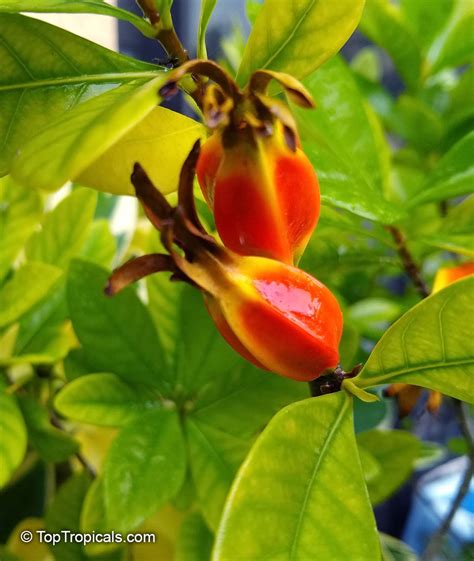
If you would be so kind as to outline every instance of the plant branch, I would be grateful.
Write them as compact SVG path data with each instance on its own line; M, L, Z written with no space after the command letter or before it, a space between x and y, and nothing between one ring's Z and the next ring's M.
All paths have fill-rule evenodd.
M466 410L465 404L459 400L454 401L458 416L460 427L468 445L468 464L456 495L448 512L436 532L432 535L430 540L422 557L422 561L434 561L437 557L443 545L445 537L449 530L456 513L469 491L471 481L474 474L474 442L469 423L469 414Z
M429 296L430 292L426 284L422 278L420 270L406 244L406 238L402 232L397 228L393 226L387 226L387 228L394 240L396 245L396 249L401 260L406 273L413 283L418 292L422 298Z

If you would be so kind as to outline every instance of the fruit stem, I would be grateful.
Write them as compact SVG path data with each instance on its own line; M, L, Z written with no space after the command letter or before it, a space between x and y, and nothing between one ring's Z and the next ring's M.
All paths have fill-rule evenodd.
M339 365L332 371L309 382L310 393L312 397L316 397L340 391L344 381L354 377L359 373L362 368L362 364L357 364L350 372L345 372Z

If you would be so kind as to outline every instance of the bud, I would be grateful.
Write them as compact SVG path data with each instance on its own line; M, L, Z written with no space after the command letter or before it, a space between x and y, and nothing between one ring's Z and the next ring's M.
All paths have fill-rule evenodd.
M220 67L208 61L191 61L175 71L163 87L162 92L188 72L205 75L214 81L202 94L202 105L205 122L212 131L210 138L204 143L197 166L198 180L206 200L214 214L217 230L225 246L238 254L268 257L290 264L299 259L317 223L320 209L320 193L316 173L301 148L294 119L286 104L267 95L267 88L271 80L275 80L283 87L294 102L306 108L313 107L312 99L302 85L289 75L270 71L258 71L253 74L247 87L242 91Z
M342 314L336 299L324 285L298 268L264 257L240 256L219 244L205 231L197 216L192 193L194 171L199 155L199 146L197 142L181 171L177 208L173 208L152 184L143 169L136 165L132 179L137 195L148 217L161 233L161 239L169 255L153 254L131 260L113 273L106 290L107 294L114 294L130 283L152 273L165 270L172 272L172 278L190 283L202 291L209 312L220 332L229 344L245 358L260 367L297 380L308 381L317 378L327 369L336 367L339 359L338 346L342 333Z

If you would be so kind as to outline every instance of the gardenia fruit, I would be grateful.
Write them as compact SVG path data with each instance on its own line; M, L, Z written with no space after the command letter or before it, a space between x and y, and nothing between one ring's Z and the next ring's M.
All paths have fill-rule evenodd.
M217 230L225 246L238 254L268 257L290 264L298 260L317 224L320 208L320 192L316 174L309 160L301 149L294 119L286 104L267 95L269 81L275 80L285 89L294 102L304 107L313 107L312 99L303 86L288 74L260 70L253 74L247 87L242 91L220 67L208 61L197 61L187 63L174 72L162 92L174 92L173 84L188 72L205 75L211 78L215 83L206 87L202 103L205 122L213 133L203 145L197 166L197 177L205 198L213 212Z
M219 244L205 231L197 216L192 191L195 166L199 155L199 146L197 142L183 166L180 180L178 206L173 208L152 184L143 169L137 164L132 179L139 199L152 223L160 230L162 242L169 253L148 255L131 260L114 272L106 290L108 294L114 294L130 283L149 274L165 270L172 271L174 279L185 281L197 287L202 291L210 314L222 335L233 348L245 358L260 367L297 380L308 381L316 378L330 368L336 367L339 361L338 346L342 332L342 314L336 298L323 284L298 268L268 258L249 256L240 256Z

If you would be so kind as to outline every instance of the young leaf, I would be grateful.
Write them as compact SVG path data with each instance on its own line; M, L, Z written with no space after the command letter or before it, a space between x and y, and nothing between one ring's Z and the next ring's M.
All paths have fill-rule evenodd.
M197 51L197 58L207 58L206 37L206 31L212 14L216 4L218 0L201 0L201 10L198 30Z
M212 552L213 536L203 519L198 513L194 512L186 517L181 526L177 542L174 561L209 561Z
M156 72L157 77L146 82L142 79L130 81L103 94L78 105L58 118L18 150L11 169L12 176L20 182L28 186L51 190L57 189L69 180L75 179L91 164L151 111L159 101L158 90L161 83L164 79L163 74ZM108 186L108 191L123 195L123 182L117 189L113 184ZM126 193L132 193L132 187L129 182Z
M237 76L238 83L243 86L247 83L252 72L258 69L264 69L287 72L300 79L308 75L338 51L348 39L355 29L360 19L364 5L364 0L341 0L329 4L322 0L300 0L290 3L279 0L267 0L259 12L247 43Z
M474 315L474 275L456 282L419 303L389 328L372 352L362 371L353 381L362 388L397 382L404 382L436 390L453 397L470 402L474 402L474 358L472 354L472 325L464 320Z
M139 162L151 179L161 192L168 193L176 190L182 165L191 148L196 140L205 136L205 130L202 124L181 114L162 107L157 107L141 121L122 137L77 177L80 183L102 191L124 194L135 194L130 181L130 176L135 162Z
M47 410L30 396L22 396L19 402L25 421L28 431L28 438L31 445L45 461L54 463L64 461L73 454L77 452L80 444L72 438L69 434L52 426L49 419Z
M77 189L59 203L57 207L45 217L41 230L29 239L25 249L27 258L31 261L39 261L55 265L59 267L66 267L70 259L79 252L86 238L88 230L93 218L97 200L97 193L86 189Z
M62 274L62 270L55 266L42 263L30 262L18 269L15 274L0 290L0 327L3 327L17 320L43 298L48 294Z
M41 201L39 196L35 191L23 187L15 183L8 177L0 179L0 239L2 243L0 245L0 283L11 266L14 260L24 245L25 242L33 232L40 217L41 213Z
M0 77L0 105L2 109L0 116L0 177L8 173L12 159L18 148L43 129L55 118L80 103L120 84L138 78L151 80L156 74L156 67L113 52L61 29L36 19L16 14L0 14L0 58L2 62L2 71ZM50 156L54 158L54 150L50 150Z
M26 451L27 441L27 434L25 424L15 396L6 394L3 387L0 386L0 409L1 413L0 418L0 488L4 486L9 480L12 474L22 461Z
M150 23L131 12L116 7L101 0L0 0L0 12L11 13L29 12L34 13L83 13L104 15L114 17L121 20L130 22L145 35L151 38L156 37L156 31Z
M55 398L55 409L64 416L79 422L115 427L124 425L149 409L161 407L161 402L157 393L151 389L136 384L132 385L109 373L101 373L82 376L65 386Z
M334 58L306 79L304 83L316 101L317 108L311 111L294 108L297 118L305 151L316 169L320 181L323 201L348 210L361 216L374 220L389 223L400 217L401 211L385 200L382 195L388 172L388 149L379 125L369 107L363 99L346 64L340 59Z
M167 372L164 366L163 352L151 319L146 308L130 287L112 298L105 296L104 291L109 274L100 267L84 261L74 260L70 264L67 288L67 297L72 322L76 334L82 344L87 359L93 371L112 372L133 383L139 382L159 388L163 393L168 390Z
M276 415L258 439L240 470L229 495L216 539L213 561L229 561L235 558L235 549L238 542L240 561L292 559L316 559L323 561L337 559L380 559L380 547L374 519L364 482L353 430L350 398L342 393L306 400L289 406Z
M474 174L474 166L472 162L472 155L474 151L474 131L469 133L455 144L439 161L434 169L428 177L423 189L408 202L411 207L427 203L439 201L466 194L471 193Z
M377 473L367 481L368 489L372 504L377 505L392 495L410 476L413 471L415 463L421 450L421 443L415 436L405 431L393 430L388 431L373 430L357 434L357 442L359 446L373 456L379 467Z
M382 557L383 561L419 561L419 559L415 553L403 542L389 535L380 532L380 537L382 548Z
M177 412L173 410L162 409L147 412L124 427L113 443L107 457L104 474L104 483L106 518L109 526L119 531L127 531L137 527L148 517L154 513L179 491L184 480L186 460L184 440Z
M361 23L361 30L374 42L386 50L391 57L398 71L409 89L415 89L419 81L421 69L421 54L416 36L402 16L400 9L388 0L367 0Z

